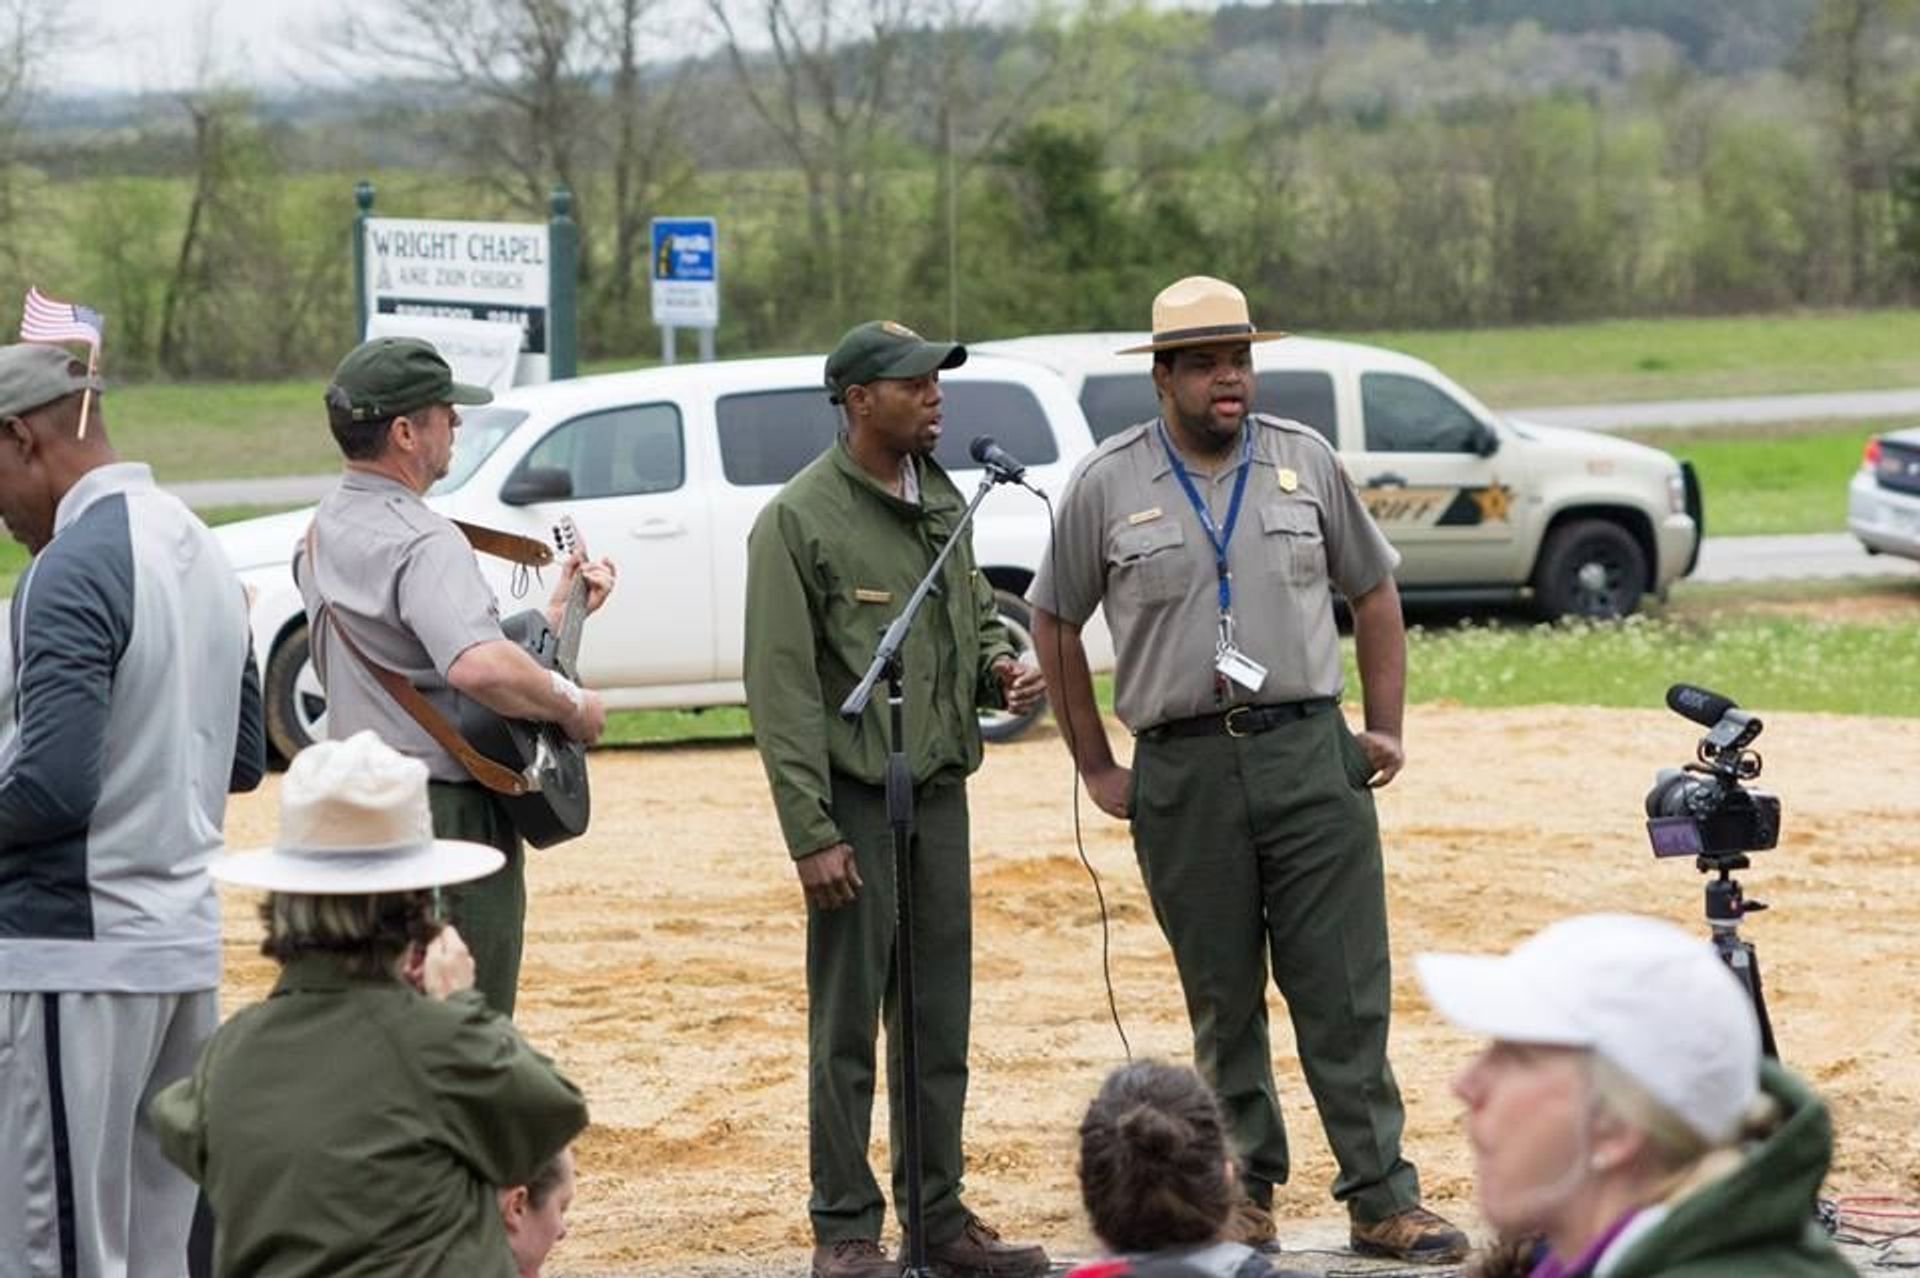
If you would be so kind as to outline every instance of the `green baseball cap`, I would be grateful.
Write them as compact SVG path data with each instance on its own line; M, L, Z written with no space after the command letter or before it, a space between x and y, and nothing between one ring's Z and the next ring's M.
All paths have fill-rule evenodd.
M825 382L832 403L841 403L848 388L877 380L915 378L936 370L952 369L966 362L968 352L961 344L928 342L910 328L892 321L870 321L847 331L826 361Z
M90 389L99 395L105 389L99 378L87 375L87 365L61 346L39 343L18 343L0 347L0 418L20 416L54 401Z
M366 341L349 353L336 368L327 395L329 402L340 401L348 407L354 421L373 421L399 416L432 404L478 405L490 402L494 396L487 389L454 381L449 364L429 341L407 337L380 337Z

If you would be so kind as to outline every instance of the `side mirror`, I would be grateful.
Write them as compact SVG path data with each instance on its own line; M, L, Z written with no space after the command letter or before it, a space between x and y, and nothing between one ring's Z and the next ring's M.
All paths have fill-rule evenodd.
M574 493L570 474L567 470L555 467L528 467L517 472L506 481L500 492L500 500L507 505L518 506L569 499Z
M1498 433L1490 426L1483 422L1477 422L1472 442L1472 452L1481 457L1489 457L1495 454L1501 445Z

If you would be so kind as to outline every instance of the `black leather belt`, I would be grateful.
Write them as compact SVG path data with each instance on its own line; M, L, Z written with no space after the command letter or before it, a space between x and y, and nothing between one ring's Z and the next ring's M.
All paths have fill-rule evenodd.
M1225 736L1238 738L1255 735L1332 710L1339 704L1337 698L1314 698L1299 701L1271 704L1238 706L1221 713L1167 721L1140 732L1139 737L1154 742L1178 738Z

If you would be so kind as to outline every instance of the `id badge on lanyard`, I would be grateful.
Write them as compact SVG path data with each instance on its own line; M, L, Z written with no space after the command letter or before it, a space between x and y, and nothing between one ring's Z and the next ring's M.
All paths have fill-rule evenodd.
M1217 699L1224 700L1227 680L1255 693L1264 685L1268 669L1239 650L1235 644L1228 548L1237 524L1251 467L1253 432L1244 425L1241 461L1224 525L1217 525L1171 440L1163 421L1157 427L1176 476L1214 551L1217 579L1218 621L1214 667Z

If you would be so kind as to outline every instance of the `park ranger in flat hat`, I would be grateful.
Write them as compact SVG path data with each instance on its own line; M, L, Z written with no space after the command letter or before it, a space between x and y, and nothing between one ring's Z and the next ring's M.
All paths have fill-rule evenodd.
M1386 1054L1390 992L1382 865L1371 786L1388 784L1400 769L1405 648L1392 549L1369 516L1327 442L1308 426L1255 414L1251 344L1285 336L1256 326L1240 289L1199 275L1175 282L1154 299L1152 340L1125 351L1151 354L1160 415L1111 437L1080 465L1061 503L1058 534L1028 594L1036 622L1035 645L1081 777L1099 808L1131 823L1142 874L1185 989L1198 1064L1218 1092L1244 1162L1236 1238L1260 1245L1274 1241L1270 1195L1291 1169L1272 1073L1265 989L1268 955L1294 1027L1306 1078L1340 1169L1332 1191L1349 1209L1355 1250L1410 1260L1457 1260L1467 1248L1464 1234L1421 1206L1416 1170L1400 1154L1403 1109ZM1080 628L1102 606L1116 642L1115 711L1137 740L1131 769L1114 761L1094 698ZM1366 726L1356 737L1338 709L1344 683L1331 591L1351 601Z

